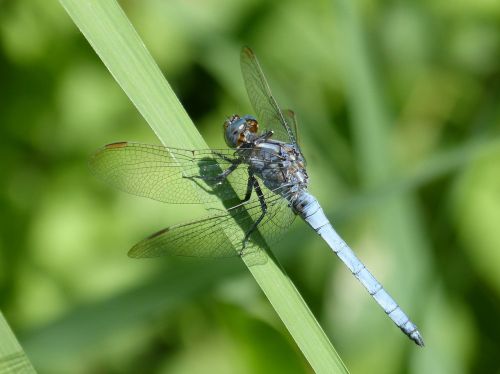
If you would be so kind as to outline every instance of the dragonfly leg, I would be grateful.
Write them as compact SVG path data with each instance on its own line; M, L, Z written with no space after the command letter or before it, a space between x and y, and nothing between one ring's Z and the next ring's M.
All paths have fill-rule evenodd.
M268 140L274 135L274 131L272 130L270 130L258 137L258 139L256 140L258 143L267 141Z
M265 200L264 195L257 180L252 175L250 179L253 179L253 186L255 190L259 200L261 206L262 212L261 214L246 233L243 242L243 247L242 251L245 247L248 241L251 234L255 231L257 227L264 217L267 212L267 205Z
M214 154L215 154L221 158L225 161L227 162L234 163L238 161L235 161L235 159L228 157L225 155L219 152L214 152Z
M244 203L248 201L250 199L255 183L257 183L257 182L250 167L249 169L248 167L249 178L248 179L247 188L245 196L241 202L239 203Z
M236 162L232 161L235 162L225 170L219 174L214 176L204 176L200 175L189 177L186 178L196 178L204 180L211 181L219 182L224 180L239 166L240 162Z

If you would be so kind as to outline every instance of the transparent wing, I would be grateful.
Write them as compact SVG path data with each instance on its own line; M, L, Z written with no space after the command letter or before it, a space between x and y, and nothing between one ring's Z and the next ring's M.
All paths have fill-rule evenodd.
M299 142L298 124L295 113L293 110L287 109L283 109L282 112L285 119L285 120L292 130L293 133L296 141L298 144Z
M143 258L158 257L167 255L193 257L230 257L242 254L238 252L243 249L244 235L262 212L262 208L258 199L255 197L249 202L235 206L222 213L208 216L203 219L169 227L156 233L136 244L129 252L129 256L135 258ZM267 212L264 218L258 226L258 230L249 237L250 241L259 242L260 238L264 238L268 243L273 242L280 238L293 222L295 215L289 207L286 199L274 192L267 190L264 196L267 207ZM236 249L232 243L236 244Z
M107 145L96 152L92 157L89 163L91 169L98 177L114 187L129 193L168 203L197 203L212 202L218 199L227 200L235 198L235 191L238 198L242 199L247 189L248 173L247 169L243 164L232 172L228 179L219 183L194 177L199 176L214 177L232 165L231 161L235 158L234 151L228 149L216 150L190 150L167 148L162 146L125 142L120 142Z
M290 126L292 129L295 136L296 142L295 146L300 153L303 160L304 166L306 166L307 162L302 152L299 144L300 144L299 134L298 129L298 122L296 117L295 112L289 109L286 109L282 111L285 118L287 122Z
M251 103L256 113L257 119L261 125L267 130L273 130L275 133L273 138L288 143L296 143L296 137L288 123L284 115L273 96L256 56L250 48L244 47L241 52L241 65L242 73L248 95Z

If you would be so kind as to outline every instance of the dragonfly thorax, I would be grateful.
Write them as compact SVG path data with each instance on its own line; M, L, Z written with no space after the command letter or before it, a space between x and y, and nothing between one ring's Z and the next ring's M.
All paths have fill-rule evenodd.
M256 118L250 115L245 115L242 117L236 114L235 114L230 117L224 122L224 133L225 141L228 146L232 148L236 148L240 146L245 143L249 143L259 136L258 135L259 126Z

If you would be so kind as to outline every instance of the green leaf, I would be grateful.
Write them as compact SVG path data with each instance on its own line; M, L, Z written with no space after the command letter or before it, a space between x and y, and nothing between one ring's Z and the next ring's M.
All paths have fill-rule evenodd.
M27 356L18 342L2 313L0 312L0 374L11 373L36 373Z
M163 144L174 147L189 148L206 148L207 146L195 127L119 5L114 0L59 0L111 73L159 138ZM297 290L267 246L263 245L258 263L244 255L243 260L314 370L319 373L346 373L347 369Z

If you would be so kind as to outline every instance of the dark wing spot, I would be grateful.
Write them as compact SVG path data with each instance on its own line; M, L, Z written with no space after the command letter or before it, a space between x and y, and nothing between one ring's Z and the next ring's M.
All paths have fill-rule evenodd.
M106 149L119 148L126 147L128 144L128 142L115 142L117 143L112 143L105 146Z

